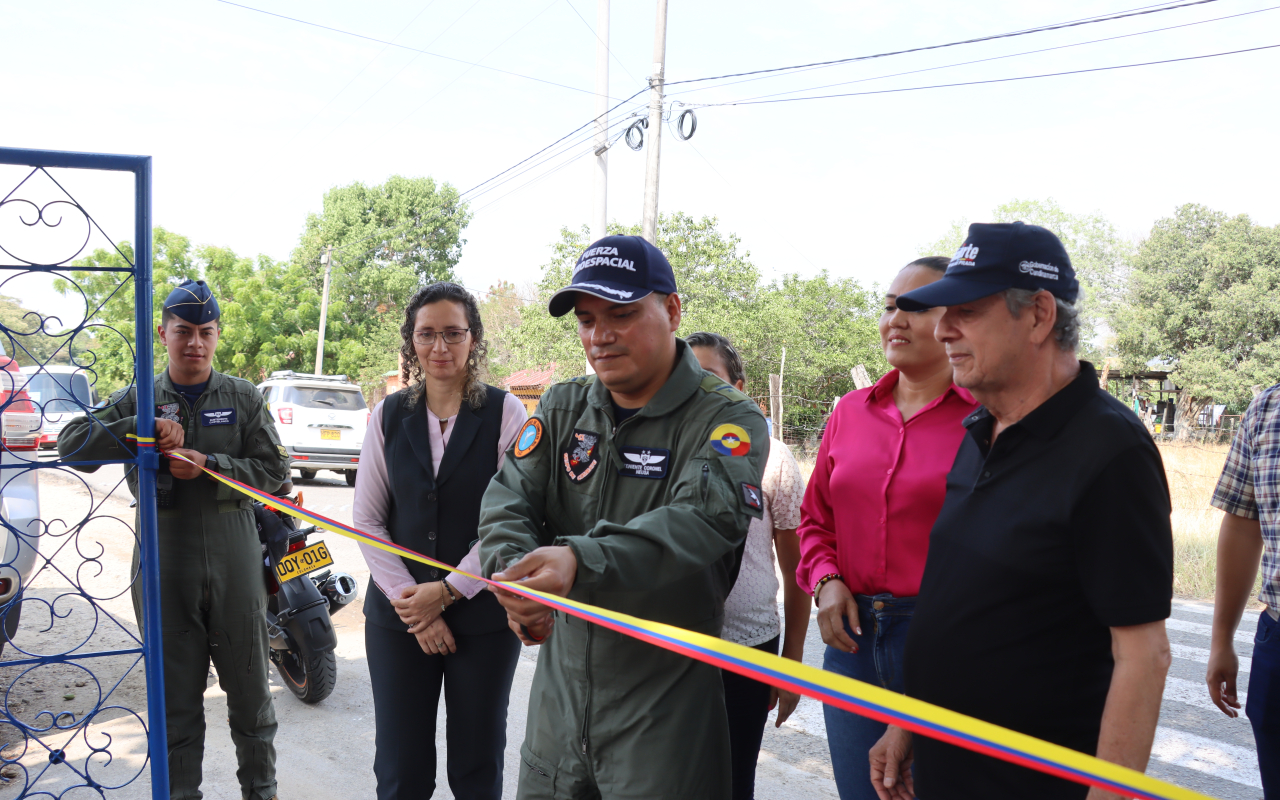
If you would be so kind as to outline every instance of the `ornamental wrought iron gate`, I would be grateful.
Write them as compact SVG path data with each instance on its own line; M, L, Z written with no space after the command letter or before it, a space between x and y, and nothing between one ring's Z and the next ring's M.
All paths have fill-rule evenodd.
M67 421L110 402L110 390L135 383L139 408L153 408L151 157L0 149L0 410L4 417L0 491L4 547L0 569L0 691L0 796L67 798L114 794L143 794L148 777L152 798L168 798L155 493L157 452L145 444L154 434L154 419L144 414L137 417L137 458L77 463L99 468L92 475L73 470L50 447ZM112 238L129 232L129 203L115 202L113 195L132 199L132 244ZM132 472L137 476L136 517L124 476ZM140 589L143 622L138 624L130 593Z

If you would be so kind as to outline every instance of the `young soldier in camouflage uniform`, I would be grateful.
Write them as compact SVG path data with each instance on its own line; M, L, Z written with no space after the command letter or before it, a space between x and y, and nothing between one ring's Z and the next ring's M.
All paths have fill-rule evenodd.
M553 317L575 310L586 356L597 374L555 385L546 393L484 497L480 524L482 557L486 574L599 606L717 636L751 518L761 516L761 478L769 447L764 418L747 397L702 368L689 347L675 336L682 314L671 266L657 248L640 238L616 236L598 241L579 258L572 285L551 298ZM544 642L531 692L518 798L687 798L727 800L730 789L728 730L718 669L557 612L507 592L496 592L525 644Z
M203 698L211 658L226 694L230 729L236 747L241 794L248 800L267 800L276 794L274 735L277 727L268 684L267 643L262 557L250 500L187 463L164 460L158 484L158 522L165 689L171 796L174 800L199 800L205 725ZM188 281L168 295L157 332L168 351L168 368L154 378L155 413L157 448L182 454L192 461L265 491L275 491L289 476L289 463L263 399L250 382L213 371L211 365L219 336L219 307L203 281ZM114 393L104 409L70 421L58 439L59 456L66 461L132 458L136 446L125 436L136 433L137 393L132 386ZM133 588L135 610L141 628L140 580ZM136 473L127 474L129 489L136 495ZM97 465L77 468L92 473Z

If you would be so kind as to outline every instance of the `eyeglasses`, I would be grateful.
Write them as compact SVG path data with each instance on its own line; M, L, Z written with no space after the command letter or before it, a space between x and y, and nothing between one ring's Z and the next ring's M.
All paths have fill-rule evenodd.
M459 344L465 341L467 335L470 331L470 327L462 329L452 329L440 332L430 331L413 331L413 340L416 344L426 346L434 344L437 335L441 336L446 344Z

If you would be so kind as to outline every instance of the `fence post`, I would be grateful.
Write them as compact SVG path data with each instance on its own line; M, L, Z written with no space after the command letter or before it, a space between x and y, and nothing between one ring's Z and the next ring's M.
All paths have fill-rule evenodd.
M152 557L158 557L158 522L155 498L155 482L159 456L156 446L143 447L138 446L138 527L140 562L138 579L142 581L143 609L143 647L146 670L152 793L153 800L167 800L169 796L167 733L164 696L163 651L159 572L158 563L151 563ZM137 401L137 436L143 440L155 436L153 362L151 158L141 158L135 170L135 382Z
M769 374L770 402L770 416L773 421L775 438L782 440L782 408L781 385L781 375Z

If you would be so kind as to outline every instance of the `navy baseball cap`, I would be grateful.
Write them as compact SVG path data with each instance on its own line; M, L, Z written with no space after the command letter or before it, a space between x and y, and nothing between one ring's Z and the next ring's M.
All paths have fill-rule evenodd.
M164 310L192 324L201 325L217 320L220 316L220 309L216 299L203 280L187 280L170 293L164 303Z
M585 293L603 299L625 304L637 301L655 292L670 294L677 291L673 270L664 254L654 245L641 237L616 235L605 237L591 244L582 254L575 265L571 285L555 293L549 301L548 310L553 317L563 316L574 308L577 293Z
M943 278L898 297L895 305L907 311L920 311L935 307L965 304L1015 287L1033 291L1046 290L1067 303L1074 303L1078 296L1079 286L1067 252L1056 235L1047 229L1019 222L1009 223L975 223L970 225L967 238L950 262Z

